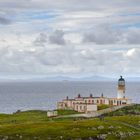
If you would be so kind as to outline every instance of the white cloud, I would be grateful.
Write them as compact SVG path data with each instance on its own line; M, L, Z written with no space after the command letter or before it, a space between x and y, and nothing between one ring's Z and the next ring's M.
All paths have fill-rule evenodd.
M140 47L135 45L127 47L127 45L95 45L89 44L83 45L81 44L74 46L72 44L60 45L55 45L46 43L46 44L42 46L36 47L35 48L31 41L30 46L24 46L23 44L19 47L20 46L12 47L13 46L5 47L1 48L1 56L0 63L1 73L22 74L56 74L54 75L61 74L78 74L76 75L83 74L114 74L114 73L118 74L122 73L123 74L128 74L136 71L138 75L140 72L138 68L140 62L136 61L138 59L140 54L139 48ZM132 47L134 49L129 49ZM132 65L133 67L133 72L132 69Z
M136 49L134 48L129 50L128 50L126 54L128 57L131 56L129 57L133 56L136 51Z

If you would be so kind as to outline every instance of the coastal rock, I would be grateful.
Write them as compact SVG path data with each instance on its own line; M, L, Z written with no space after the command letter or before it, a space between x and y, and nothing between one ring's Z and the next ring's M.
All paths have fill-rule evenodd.
M107 134L101 134L97 137L100 139L105 140L107 136Z
M100 125L102 126L98 126L98 129L104 129L104 126Z
M21 135L20 134L19 139L22 139L24 137Z
M98 129L94 127L90 128L93 130L97 130Z
M121 126L117 126L118 130L119 129L123 128Z
M115 127L111 125L112 126L107 127L110 129L113 129Z

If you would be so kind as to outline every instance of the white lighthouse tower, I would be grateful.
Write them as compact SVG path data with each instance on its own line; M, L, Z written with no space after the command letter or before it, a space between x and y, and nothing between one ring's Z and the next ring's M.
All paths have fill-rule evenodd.
M120 78L118 81L118 93L117 98L120 99L125 98L125 81L123 77L121 75Z

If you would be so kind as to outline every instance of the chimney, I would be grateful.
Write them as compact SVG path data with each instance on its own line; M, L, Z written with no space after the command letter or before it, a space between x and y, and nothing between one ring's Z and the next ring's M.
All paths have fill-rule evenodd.
M78 94L78 98L81 98L81 96L82 95Z
M90 94L90 98L94 97L92 96L94 95Z
M101 96L103 99L104 96L102 92Z
M66 100L70 99L68 98L70 97L66 96Z

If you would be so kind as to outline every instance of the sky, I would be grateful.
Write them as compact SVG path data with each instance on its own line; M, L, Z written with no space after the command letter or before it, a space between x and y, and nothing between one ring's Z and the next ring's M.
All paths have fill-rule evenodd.
M2 77L12 75L30 75L35 76L39 75L52 76L64 75L69 76L84 76L95 75L114 76L118 75L135 76L140 76L140 0L73 0L0 0L0 76Z

